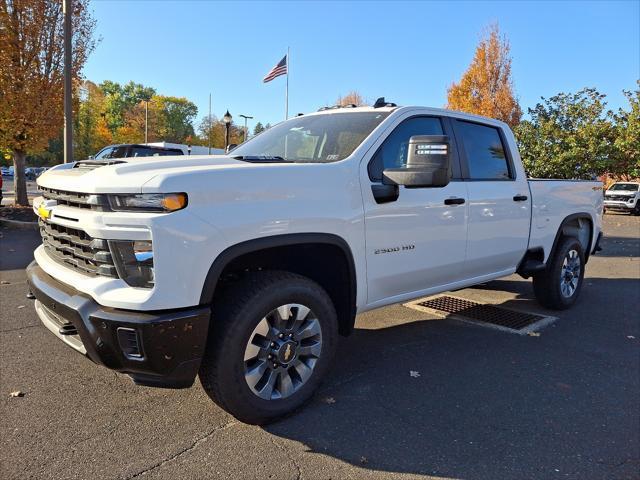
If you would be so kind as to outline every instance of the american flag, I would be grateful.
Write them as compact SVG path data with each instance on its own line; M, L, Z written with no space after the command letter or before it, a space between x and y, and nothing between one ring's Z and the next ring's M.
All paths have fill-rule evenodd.
M287 55L285 55L279 63L269 71L267 75L263 79L263 83L266 83L274 79L279 76L287 74Z

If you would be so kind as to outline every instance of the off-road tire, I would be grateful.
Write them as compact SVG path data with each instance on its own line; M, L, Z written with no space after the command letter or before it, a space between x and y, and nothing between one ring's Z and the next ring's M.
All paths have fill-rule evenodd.
M312 280L293 273L278 271L265 271L248 274L241 282L236 283L217 294L212 306L212 317L206 350L199 372L199 377L204 390L215 403L242 422L253 424L264 424L290 413L309 400L327 372L336 348L338 332L338 322L334 305L325 290ZM253 392L245 379L244 353L248 341L259 322L273 309L291 303L303 304L311 309L320 323L322 331L322 350L311 375L302 386L289 397L269 400L262 399Z
M579 241L574 237L564 237L559 242L555 250L548 261L547 266L545 270L533 276L533 286L535 295L540 304L547 308L557 310L563 310L572 306L576 301L579 295L583 282L585 270L585 257L583 249ZM568 297L563 295L561 287L562 279L562 270L564 261L571 250L576 251L580 262L580 271L577 284L573 293Z

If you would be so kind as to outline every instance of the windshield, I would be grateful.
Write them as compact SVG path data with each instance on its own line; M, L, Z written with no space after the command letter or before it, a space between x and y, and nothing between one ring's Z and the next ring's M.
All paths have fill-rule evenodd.
M390 112L350 112L330 114L302 116L283 122L267 130L233 150L230 154L235 157L271 157L296 162L326 163L341 160L349 156L364 139L388 116Z
M618 191L622 190L627 191L638 191L640 185L639 184L629 183L617 183L612 186L611 186L609 190L612 191Z
M115 146L113 147L107 147L102 150L96 154L95 159L125 158L127 151L127 146Z

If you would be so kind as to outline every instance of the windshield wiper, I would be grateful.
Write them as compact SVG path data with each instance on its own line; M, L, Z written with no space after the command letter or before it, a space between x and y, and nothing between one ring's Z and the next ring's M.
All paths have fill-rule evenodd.
M280 156L273 156L263 155L265 156L257 155L240 155L238 156L233 156L234 159L244 161L255 163L271 163L290 162L294 162L284 158Z

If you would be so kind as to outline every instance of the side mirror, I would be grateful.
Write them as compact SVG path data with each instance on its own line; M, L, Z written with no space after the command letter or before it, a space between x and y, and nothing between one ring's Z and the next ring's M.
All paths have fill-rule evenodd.
M226 153L228 153L234 149L239 145L237 144L231 144L226 147Z
M449 137L444 135L422 135L409 138L407 162L406 166L399 168L392 168L383 170L383 184L402 185L409 187L443 187L449 184L450 178L450 144Z

